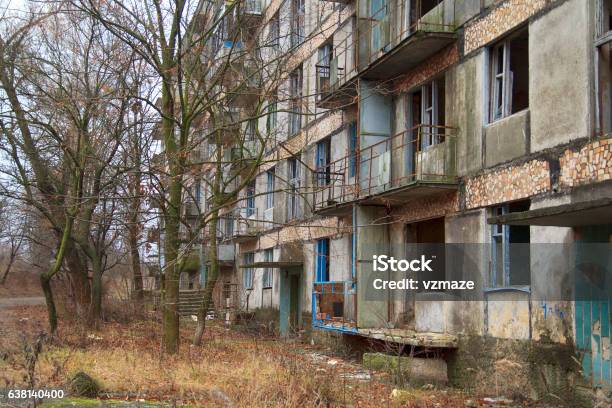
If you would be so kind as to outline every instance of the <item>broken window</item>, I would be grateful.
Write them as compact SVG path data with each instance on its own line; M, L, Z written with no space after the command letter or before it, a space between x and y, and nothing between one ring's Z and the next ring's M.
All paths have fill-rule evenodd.
M595 41L596 52L595 56L596 60L595 64L597 77L597 113L598 119L597 121L598 133L603 134L608 134L612 132L612 0L607 0L600 2L601 6L598 13L597 34Z
M417 91L415 91L409 96L408 103L410 128L412 129L412 143L409 144L412 150L414 145L424 149L429 146L444 142L445 108L445 81L443 76L421 86Z
M499 224L497 225L492 225L492 240L491 281L493 287L530 286L530 226L519 226ZM508 213L525 211L529 210L530 201L520 201L495 207L492 210L493 216L500 216Z
M330 67L333 49L333 40L330 39L328 42L321 46L318 50L318 61L316 66L317 80L317 98L321 98L323 95L329 91L330 79Z
M263 272L262 285L263 289L272 288L273 284L273 268L269 267L265 267ZM264 262L269 263L273 262L273 248L268 249L264 250Z
M327 138L317 143L316 148L316 163L317 185L322 186L329 185L331 181L330 160L331 153L330 146L330 138Z
M330 242L328 238L323 239L316 240L316 266L315 264L316 272L316 282L329 282L329 246Z
M500 119L525 109L529 107L529 62L528 29L524 28L504 39L491 47L490 54L490 122Z

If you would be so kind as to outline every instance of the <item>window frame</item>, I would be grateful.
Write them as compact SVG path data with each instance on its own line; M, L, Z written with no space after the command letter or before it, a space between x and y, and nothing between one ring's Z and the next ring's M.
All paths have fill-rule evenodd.
M290 137L299 133L302 127L302 103L301 99L303 94L303 66L301 65L291 72L289 79L290 81L289 87L290 93L289 104L290 102L289 125L288 133Z
M299 218L301 214L300 213L299 190L301 182L300 169L300 163L297 157L291 157L287 159L288 177L289 186L290 190L287 196L287 220L293 220Z
M273 269L275 268L269 267L263 268L262 283L262 289L273 289ZM274 250L273 248L269 248L264 250L264 262L273 262Z
M330 282L330 248L331 240L328 238L324 238L316 240L315 267L315 283L326 283Z
M326 137L316 143L316 154L315 161L317 178L316 179L318 188L319 187L327 186L331 184L331 171L330 167L331 161L331 137Z
M492 123L502 119L510 115L509 85L511 81L510 60L510 45L511 37L508 37L491 47L491 61L489 87L489 122ZM500 49L501 51L501 62L500 59Z
M252 290L254 287L254 267L248 267L244 268L243 277L243 287L247 290ZM247 252L243 254L243 259L244 265L250 265L254 264L254 258L255 252Z
M274 167L266 171L266 191L265 200L266 210L274 208L275 200L275 169Z
M517 289L529 290L531 283L531 275L529 279L530 284L516 285L511 284L512 276L512 270L510 252L511 254L511 238L510 229L512 226L505 224L491 224L491 240L490 285L490 289L518 288ZM507 203L491 207L490 211L492 216L499 216L511 213L510 208L511 203ZM498 258L497 243L501 243L502 258L501 263L502 267L500 284L498 283L500 271L497 270ZM531 274L530 267L529 274Z
M245 192L246 208L246 216L249 217L255 213L255 204L256 186L256 182L257 181L253 180L247 184Z

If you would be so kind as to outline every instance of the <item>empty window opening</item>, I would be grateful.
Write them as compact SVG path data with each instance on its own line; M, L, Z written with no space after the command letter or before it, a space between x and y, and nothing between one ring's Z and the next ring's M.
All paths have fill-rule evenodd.
M327 138L317 143L316 148L316 163L317 185L322 186L329 185L331 181L330 159L331 153L330 139Z
M491 282L493 287L530 286L530 226L517 226L501 224L499 225L492 225L492 239ZM526 200L495 207L492 210L492 216L498 216L514 212L529 211L530 202Z
M443 76L425 84L415 91L410 94L408 100L408 108L409 126L411 129L411 140L406 142L412 144L408 147L414 152L419 149L424 149L432 145L444 142L445 108L445 81Z
M444 280L446 276L445 269L445 250L444 246L445 240L445 219L442 217L425 221L409 224L407 228L408 259L421 256L422 255L431 260L430 266L433 271L423 271L418 273L419 280L424 281L435 281Z
M492 122L528 108L529 104L529 60L528 29L524 28L492 46L490 51L490 121Z

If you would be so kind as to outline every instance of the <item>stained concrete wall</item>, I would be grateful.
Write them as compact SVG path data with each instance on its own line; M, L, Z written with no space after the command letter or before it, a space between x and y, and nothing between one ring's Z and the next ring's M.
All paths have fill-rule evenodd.
M529 119L529 109L516 113L510 116L496 121L485 126L485 166L490 167L519 157L529 153L530 130Z
M483 111L485 90L483 90L485 69L485 52L482 51L462 63L448 70L446 74L446 121L449 126L457 128L457 175L462 176L474 172L482 168L482 137L484 116Z
M529 87L529 102L531 110L531 137L532 151L537 151L576 139L590 135L593 127L592 110L592 77L593 73L592 60L592 35L591 31L595 21L589 9L592 2L581 0L571 0L564 2L529 25Z

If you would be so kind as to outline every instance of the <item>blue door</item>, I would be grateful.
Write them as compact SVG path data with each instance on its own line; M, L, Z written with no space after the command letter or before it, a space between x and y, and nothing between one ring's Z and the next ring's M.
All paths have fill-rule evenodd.
M612 336L612 273L612 255L610 249L610 239L612 235L612 225L597 225L578 228L576 232L580 238L576 243L576 296L575 307L576 347L581 356L583 375L595 386L612 386L612 363L610 343Z

